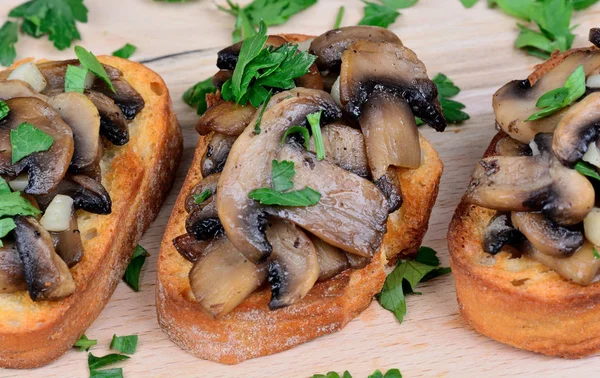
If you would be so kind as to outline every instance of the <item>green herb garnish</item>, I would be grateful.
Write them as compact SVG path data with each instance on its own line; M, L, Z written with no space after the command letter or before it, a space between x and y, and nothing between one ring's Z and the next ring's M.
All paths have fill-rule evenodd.
M262 119L266 110L268 104L272 96L272 91L270 90L263 102L262 107L256 121L254 129L254 133L258 136L261 132L261 127Z
M469 115L463 111L465 105L457 101L450 99L460 93L460 88L455 85L445 74L439 73L432 80L436 85L438 92L440 102L445 118L448 123L459 123L470 119ZM417 125L421 125L425 123L417 117L416 120Z
M594 246L593 251L594 259L600 259L600 255Z
M296 133L298 133L302 134L304 141L304 145L307 150L309 149L309 144L310 136L309 132L307 128L302 126L294 126L286 130L282 139L281 144L282 146L285 142L286 138L290 135Z
M87 50L80 46L75 46L75 53L83 67L91 72L96 76L106 83L112 92L116 93L115 89L106 71L103 66L92 52Z
M195 205L196 204L201 204L213 195L210 189L207 189L198 195L195 195L193 196Z
M106 366L114 364L129 359L130 357L125 355L119 354L111 354L101 357L95 357L92 353L88 353L88 366L90 373L90 377L119 377L119 373L122 378L122 369L118 369L98 370Z
M342 22L343 16L345 12L345 8L344 6L340 6L340 7L337 14L335 23L333 28L335 29L340 28Z
M265 205L292 206L290 207L301 206L312 206L318 203L322 195L313 189L308 187L299 190L288 192L293 186L293 182L291 180L295 175L294 163L286 160L279 162L273 159L272 166L272 176L273 188L261 188L253 190L248 194L249 198L256 200Z
M9 114L10 110L8 106L5 101L1 100L0 101L0 120L4 119Z
M217 89L212 83L212 77L197 83L186 91L183 96L183 99L186 104L196 109L198 115L202 115L207 109L206 95L212 93L216 93Z
M13 192L11 193L7 193L0 195L0 218L9 217L13 217L18 215L27 216L35 216L41 213L41 211L32 205L28 200L21 196L20 192Z
M555 113L563 108L571 105L578 99L585 94L586 89L585 76L583 64L575 69L567 79L564 86L550 91L541 96L536 103L536 107L544 109L531 115L526 121L534 121L546 117Z
M20 124L17 129L11 130L10 135L10 139L12 151L12 162L13 164L32 154L33 153L47 151L53 144L54 140L51 136L36 128L30 124L25 122Z
M11 189L7 182L1 177L0 178L0 195L8 194L11 193Z
M126 354L134 354L137 349L138 339L138 335L119 336L113 335L112 342L111 340L110 348Z
M380 370L377 370L372 374L367 378L402 378L401 372L397 369L389 369L384 375ZM352 375L346 370L341 377L337 372L329 372L326 374L317 374L312 376L312 378L352 378Z
M16 224L14 222L12 218L2 218L4 219L0 219L0 247L4 246L3 245L1 238L5 237L5 236L15 228L16 228Z
M311 127L312 132L315 144L316 151L318 160L323 160L325 157L325 150L321 131L320 122L322 111L321 111L307 115L307 119Z
M129 59L136 51L137 50L136 46L132 45L133 44L126 43L123 47L113 52L112 55L118 57L125 59Z
M14 61L16 57L16 50L14 46L18 39L18 25L16 22L6 21L0 29L0 64L4 66L10 66Z
M580 161L578 162L577 162L574 168L577 171L582 175L590 177L600 181L600 176L597 171L593 165L584 161Z
M65 92L74 92L83 93L85 89L85 82L87 75L89 71L85 68L76 66L68 65L65 76Z
M125 272L123 279L134 291L139 292L139 283L141 270L145 262L147 256L149 255L145 249L139 245L134 249L133 255L129 264Z
M440 262L433 249L426 247L421 247L418 252L415 261L400 261L396 268L387 277L383 289L377 296L378 300L382 307L392 312L400 323L402 322L407 310L405 296L411 294L420 294L413 291L417 284L448 273L450 272L450 268L439 267Z
M89 349L93 346L97 345L98 341L94 340L88 339L86 335L84 334L77 340L73 346L79 348L79 351L89 351Z
M115 369L94 370L90 372L90 378L123 378L123 372L122 368L113 368Z
M358 25L364 25L377 26L386 28L395 22L400 13L396 10L410 7L416 4L419 0L382 0L378 3L362 0L365 5L363 18L359 21Z

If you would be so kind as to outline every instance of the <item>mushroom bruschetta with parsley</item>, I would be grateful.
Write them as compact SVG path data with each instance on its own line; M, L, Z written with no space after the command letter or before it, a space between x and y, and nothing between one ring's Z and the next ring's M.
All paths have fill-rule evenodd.
M162 244L158 265L157 308L160 325L175 343L198 357L231 364L255 357L276 353L325 334L339 330L365 308L384 285L386 261L416 252L427 228L443 167L435 150L418 132L415 115L440 132L446 127L435 84L429 79L424 64L392 32L381 28L360 26L335 29L315 38L302 35L267 35L263 24L258 34L219 52L217 64L219 71L212 80L218 91L207 96L208 108L196 126L201 136L196 147L194 160L173 212Z
M460 310L468 322L478 331L499 341L524 349L550 355L573 358L581 357L597 352L600 347L600 211L595 193L600 183L600 92L600 28L590 31L590 40L595 46L558 53L541 65L527 79L511 81L496 92L492 100L497 124L501 130L492 141L483 158L474 171L468 190L455 214L449 229L448 239Z
M156 73L137 63L110 56L96 56L78 45L75 49L78 59L63 61L22 61L0 74L0 367L31 368L49 363L70 349L103 309L124 272L140 237L155 217L172 183L182 148L180 129L172 109L168 91L163 81Z

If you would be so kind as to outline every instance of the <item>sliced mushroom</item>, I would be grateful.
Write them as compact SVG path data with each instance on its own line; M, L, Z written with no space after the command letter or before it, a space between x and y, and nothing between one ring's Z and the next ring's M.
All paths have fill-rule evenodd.
M306 123L306 115L323 110L323 117L326 121L341 118L341 113L329 94L321 91L297 88L290 91L282 92L272 97L263 115L260 126L261 134L256 134L253 127L246 128L231 149L221 176L217 192L218 215L232 244L250 260L256 262L263 261L271 254L271 247L264 234L266 222L262 208L258 203L248 197L248 193L254 189L267 186L270 182L272 160L276 157L285 131L292 126ZM251 123L256 123L258 111Z
M217 104L209 108L200 118L196 126L196 130L202 135L207 135L212 131L230 136L239 136L248 125L256 110L253 106L249 104L244 106L233 103L235 102L222 101Z
M315 247L308 236L293 224L276 219L267 229L267 237L273 247L269 269L268 279L271 286L272 297L269 306L272 310L288 306L301 300L313 287L319 276L319 263Z
M562 225L571 225L581 222L593 207L595 200L594 189L589 180L576 171L565 167L551 153L552 134L538 134L535 139L541 154L533 157L491 157L483 159L473 173L471 183L466 197L468 201L477 205L501 211L541 211L551 219Z
M496 143L495 151L496 155L503 156L532 156L532 151L529 145L519 142L506 135Z
M203 254L207 247L213 241L200 241L194 238L194 236L189 234L185 234L173 239L174 246L179 253L187 260L191 262L196 262Z
M49 98L48 103L62 118L71 128L73 132L74 144L74 151L71 163L71 168L76 172L85 172L90 170L94 170L99 163L102 156L102 146L99 135L100 127L100 116L98 110L92 101L82 94L74 92L69 92L54 96Z
M243 41L225 48L218 52L217 67L223 70L234 70L238 60ZM280 36L276 35L270 35L267 39L265 46L270 47L278 47L283 45L288 42L286 39Z
M39 93L34 89L27 83L23 81L19 80L2 80L0 83L0 99L5 100L20 97L34 97L43 101L47 101L48 97Z
M505 245L519 245L523 240L523 236L513 225L510 216L505 213L499 213L493 217L488 224L484 232L482 245L485 252L494 255L500 252Z
M61 194L66 195L74 199L75 208L80 209L97 214L111 214L112 202L109 194L101 183L85 175L68 175L61 181L57 187L46 195L41 195L36 197L42 209L46 208L57 194Z
M340 77L340 97L342 105L348 114L357 119L362 115L363 105L369 101L373 92L389 91L395 95L390 98L396 102L403 100L409 104L413 114L438 131L444 131L446 123L438 97L438 91L436 85L428 78L425 66L417 57L413 51L404 47L388 43L377 43L365 41L361 41L354 44L343 53Z
M50 232L52 238L54 242L54 247L56 252L68 266L70 268L74 266L80 262L83 256L83 246L76 213L72 212L69 229L61 232Z
M394 33L384 28L369 26L352 26L331 30L314 39L309 50L310 53L317 56L317 64L320 70L328 72L333 71L338 71L340 67L342 59L342 53L350 46L356 42L361 41L382 42L386 42L401 46L402 42Z
M533 75L528 79L511 81L495 93L493 97L493 105L497 124L508 134L513 138L523 143L528 144L539 133L553 132L566 112L566 108L550 116L533 121L526 121L531 115L541 110L536 107L537 100L547 92L563 86L569 75L579 66L583 64L586 76L600 65L600 52L596 49L582 49L573 53L538 79Z
M589 41L597 47L600 48L600 28L591 28L589 34Z
M64 92L64 87L66 71L69 65L80 67L80 62L76 59L70 59L72 60L56 61L52 61L37 63L37 66L47 82L47 86L43 91L44 94L49 95L55 95ZM111 66L103 65L110 79L115 80L121 76L121 72L117 69ZM0 74L0 78L2 78L2 74Z
M27 284L25 278L23 262L21 260L14 242L3 241L4 245L0 249L0 294L14 293L27 290Z
M241 303L267 280L267 263L255 265L237 251L227 238L223 237L210 242L206 248L202 257L197 260L189 274L191 289L196 299L207 313L216 318L220 318L230 312Z
M571 257L556 257L545 254L538 250L530 242L525 242L523 248L525 253L531 258L556 271L559 275L580 285L586 286L592 284L596 279L600 270L600 259L595 258L594 253L594 247L590 242L585 241L582 247L577 250Z
M385 174L375 181L376 186L379 188L387 200L388 204L388 211L390 214L394 212L400 208L403 202L402 192L401 190L397 172L390 168Z
M579 161L580 161L587 150L590 143L597 140L600 129L600 92L596 92L590 94L576 104L570 107L559 123L554 133L552 149L555 155L564 165L572 167Z
M335 123L321 127L321 131L326 159L343 168L362 177L369 177L369 169L363 134L359 131L343 124ZM316 152L314 137L311 137L309 144L309 151Z
M0 175L18 176L23 170L27 169L29 176L29 182L24 191L29 194L45 194L57 186L66 173L72 158L74 149L73 134L70 127L63 121L59 114L46 103L36 98L28 97L10 99L6 101L11 111L0 125ZM13 164L12 159L12 148L10 137L11 130L15 130L24 122L31 124L35 127L53 138L53 145L46 151L34 153Z
M55 252L51 236L34 218L18 216L14 218L16 226L14 232L16 240L16 246L24 266L24 272L30 296L34 301L45 300L57 300L71 295L75 290L75 283L67 265Z
M302 87L311 89L324 90L324 84L323 79L319 70L316 64L312 64L309 68L309 72L306 74L296 79L295 80L295 86Z
M118 146L125 145L129 140L129 133L127 121L124 114L111 98L97 91L89 90L84 92L85 94L97 108L100 116L100 134L113 144Z
M349 253L345 253L351 268L354 269L361 269L365 267L371 262L372 258L370 257L360 256L355 254Z
M233 71L231 70L220 70L213 76L212 81L212 83L216 88L221 89L227 80L231 79L233 75Z
M319 272L318 281L323 281L333 277L350 267L350 264L346 255L343 251L326 243L320 239L310 234L310 238L315 248L317 256L319 268Z
M572 230L557 224L546 218L543 214L531 212L512 212L511 216L512 222L517 229L528 239L537 250L547 255L559 257L569 256L583 245L584 239L583 233L579 230Z
M380 247L385 230L388 213L388 203L380 190L372 183L326 161L318 161L315 155L296 146L287 144L282 147L278 160L285 160L293 162L296 174L294 178L294 190L300 190L308 186L321 194L320 200L315 206L299 207L265 207L264 211L274 216L291 221L328 243L345 251L363 256L372 257Z
M185 208L186 212L190 213L195 210L203 207L207 204L210 199L210 197L202 203L196 203L196 197L208 190L211 192L211 197L216 193L219 177L220 179L220 172L203 178L199 183L194 186L186 198L185 204Z
M234 136L229 136L218 133L214 133L209 142L205 154L202 158L201 163L201 172L204 177L210 176L222 172L224 168L230 152L237 138Z
M202 206L193 210L190 214L186 221L186 229L188 233L193 235L198 240L210 240L222 235L224 231L223 227L217 213L217 204L215 196L211 196Z

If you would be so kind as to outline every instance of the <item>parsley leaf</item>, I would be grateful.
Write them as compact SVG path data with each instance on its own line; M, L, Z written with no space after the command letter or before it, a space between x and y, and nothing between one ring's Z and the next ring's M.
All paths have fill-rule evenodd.
M345 11L345 7L344 6L340 6L340 7L337 14L335 23L333 28L336 29L340 28Z
M347 371L346 370L343 374L343 376L341 376L336 372L335 372L332 371L325 374L316 374L311 377L314 378L352 378L351 374Z
M594 259L600 259L600 255L594 246L593 251Z
M399 322L401 323L407 311L405 295L414 293L414 289L418 283L450 272L450 268L439 268L440 262L433 249L426 247L421 247L418 252L415 261L400 261L397 266L387 277L382 290L377 297L380 304L389 311L393 312Z
M88 353L88 365L90 372L94 372L93 371L109 365L114 364L118 362L130 359L130 357L125 355L119 354L111 354L101 357L95 357L92 353Z
M145 262L147 256L149 255L145 249L139 245L134 249L133 255L127 268L124 274L123 280L135 291L138 292L139 290L139 282L141 270Z
M212 93L216 93L217 88L213 86L212 81L212 77L197 83L186 91L183 96L183 101L188 105L197 109L197 114L202 115L207 109L206 95Z
M395 22L400 13L396 10L384 4L379 4L363 0L362 0L365 4L364 10L364 14L363 18L359 21L358 25L362 25L377 26L386 28Z
M595 4L600 0L571 0L572 3L575 10L583 10Z
M563 108L571 105L578 99L585 94L586 88L586 80L583 65L581 65L575 69L567 79L563 87L557 88L546 93L539 98L536 104L536 107L543 109L527 118L526 121L532 121L540 119L555 113Z
M115 89L106 71L102 65L93 53L80 46L75 46L75 53L83 67L90 71L99 78L106 83L112 92L116 93Z
M9 194L11 193L11 191L10 187L6 181L0 176L0 195Z
M111 341L110 348L126 354L134 354L137 349L138 339L138 335L118 336L114 335Z
M302 126L294 126L288 129L287 129L282 139L281 144L282 146L285 142L286 138L290 135L295 133L299 133L303 135L304 145L307 150L309 149L309 145L310 135L308 129Z
M262 119L266 110L268 104L270 100L272 95L272 91L269 91L266 98L264 100L262 104L262 107L256 121L254 129L254 133L257 135L261 133L261 127Z
M461 90L445 74L439 73L431 80L436 84L440 101L444 115L448 123L459 123L470 119L470 116L464 111L465 105L450 98L459 94ZM417 125L421 125L425 122L418 118L416 119Z
M0 64L4 66L10 66L14 61L16 57L16 51L14 46L18 39L18 25L16 22L6 21L0 29Z
M325 150L321 131L320 122L322 111L310 114L306 117L310 125L314 139L317 156L318 161L325 159Z
M14 222L12 218L3 218L5 219L0 219L0 239L6 236L9 232L16 228L16 224ZM2 241L0 240L0 247L4 246L3 245Z
M36 128L28 123L24 122L17 127L19 128L10 131L10 138L12 150L12 162L13 164L19 161L33 153L47 151L55 141L51 136Z
M594 167L594 166L589 163L582 161L578 161L580 162L577 162L574 168L576 171L585 176L593 178L600 181L600 176Z
M470 8L474 6L479 0L460 0L464 7L466 8Z
M41 213L41 211L32 205L28 200L21 196L20 192L14 192L10 193L0 194L0 217L12 217L18 215L29 216L33 216L37 215Z
M272 163L272 177L273 187L275 191L281 192L289 190L293 188L293 183L291 180L295 175L294 162L284 160L280 162L273 160Z
M112 55L118 57L125 59L129 58L136 52L137 48L137 47L131 44L127 43L126 43L123 47L113 52Z
M5 101L0 100L0 120L4 119L4 118L9 114L10 110L8 106Z
M86 335L84 334L77 340L73 346L74 347L78 347L80 352L81 351L89 351L89 349L93 346L97 345L97 340L94 340L88 339Z
M403 378L399 370L400 369L390 369L384 374L379 370L377 370L372 374L367 378ZM338 373L333 371L326 374L316 374L311 377L314 378L352 378L352 375L346 370L341 377Z
M89 71L85 68L76 66L68 65L65 76L65 92L74 92L83 93L85 89L85 82L87 75Z
M116 368L114 369L94 370L90 372L90 378L123 378L123 372L122 368Z
M210 189L207 189L202 192L202 193L198 195L194 195L194 203L197 204L201 204L213 195Z

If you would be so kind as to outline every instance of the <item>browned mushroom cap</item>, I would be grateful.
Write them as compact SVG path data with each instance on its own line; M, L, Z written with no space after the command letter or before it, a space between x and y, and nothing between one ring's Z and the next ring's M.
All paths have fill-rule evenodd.
M230 136L239 136L248 125L256 110L253 106L249 104L244 106L236 104L234 102L222 101L210 107L200 118L196 126L196 131L202 135L207 135L212 131Z
M227 80L231 79L233 75L233 70L220 70L213 76L212 81L212 83L216 88L221 89L224 84Z
M85 95L91 100L98 110L100 117L100 134L104 136L107 140L114 144L120 146L129 142L129 133L127 121L124 114L111 98L97 91L91 90L85 91Z
M48 97L39 93L35 90L27 83L23 81L19 80L2 80L0 83L0 99L7 100L12 98L23 97L34 97L39 99L43 101L47 101Z
M314 62L309 68L309 72L306 74L296 79L295 80L295 86L302 87L311 89L324 90L324 82L320 72L316 64Z
M491 219L486 228L484 233L482 246L484 251L493 255L499 253L506 244L515 246L520 244L523 240L523 235L513 225L509 214L505 213L498 213Z
M383 235L386 230L386 223L388 212L388 203L380 190L372 182L352 174L341 168L324 160L318 161L315 155L292 145L285 145L280 152L278 160L286 160L294 163L296 174L293 179L295 191L308 186L321 194L320 200L315 206L301 207L265 207L264 211L274 216L291 221L328 243L347 252L369 257L376 253L381 244Z
M185 204L185 208L186 212L191 213L192 211L205 206L206 200L202 203L196 203L196 197L208 190L211 192L211 196L216 193L218 181L220 177L220 173L219 173L208 176L205 176L199 183L194 186L186 198Z
M231 150L220 179L217 193L218 215L232 244L243 254L252 261L256 262L265 260L271 252L271 247L264 234L265 221L261 207L257 202L248 198L249 191L269 185L270 181L272 160L276 157L285 131L291 126L305 124L307 115L323 110L323 119L333 120L341 117L341 112L330 95L322 91L297 88L290 91L285 91L273 96L267 105L260 124L261 134L256 134L253 127L249 127L241 134ZM257 112L251 123L255 123L259 112Z
M209 142L205 153L201 161L201 172L204 177L214 175L221 172L224 167L232 147L238 137L217 133L214 133Z
M173 239L174 246L179 253L187 260L191 262L196 262L203 254L206 248L212 241L200 241L195 239L191 234L185 234Z
M589 34L589 41L597 47L600 48L600 28L591 28Z
M347 113L356 119L360 117L365 103L369 100L373 91L387 91L394 94L389 99L398 102L402 100L408 103L414 114L438 131L443 131L446 126L446 121L443 115L436 85L428 78L425 66L417 57L413 51L404 47L389 43L377 43L366 41L359 41L343 52L340 79L340 100Z
M75 291L75 282L66 264L55 252L51 236L34 218L17 216L14 220L16 225L14 232L16 240L16 246L24 266L24 272L30 296L34 301L45 300L57 300L70 295Z
M331 30L314 39L310 47L309 52L317 57L316 63L321 71L338 71L340 67L342 58L342 53L351 45L359 41L386 42L401 46L402 42L395 34L387 29L373 26L352 26Z
M102 156L102 146L99 133L100 129L100 116L98 111L93 102L81 93L69 92L50 97L48 103L72 129L74 141L74 151L71 163L71 168L76 172L83 172L93 170L99 163Z
M559 123L554 133L552 149L555 155L563 164L571 167L581 160L587 150L590 143L597 140L600 129L600 92L595 92L590 94L578 103L570 107Z
M341 123L334 123L322 127L321 130L326 159L343 168L362 177L369 177L369 169L363 134L359 131ZM316 152L313 136L309 143L309 151Z
M576 171L563 166L551 153L552 134L539 134L534 138L542 154L532 157L491 157L483 159L473 173L471 182L466 198L469 202L485 207L502 211L541 211L552 220L563 225L571 225L581 222L593 207L595 199L594 189L589 180Z
M594 247L590 242L586 240L581 248L579 248L571 257L556 257L545 254L538 250L530 242L525 242L522 248L527 255L531 258L556 271L559 275L580 285L586 286L591 284L595 281L600 269L600 259L595 258L594 253Z
M77 215L74 211L71 215L69 229L59 232L49 232L54 242L54 247L56 252L68 266L70 268L79 263L83 257L83 246L78 225Z
M194 236L198 240L210 240L222 235L224 231L217 212L217 206L216 197L213 195L207 200L192 211L186 221L186 231Z
M237 64L240 52L243 42L242 41L228 47L218 52L217 67L223 70L233 70ZM276 35L270 35L267 39L265 46L270 47L278 47L283 45L288 42L286 39L280 36Z
M45 209L57 194L61 194L66 195L74 199L75 208L98 214L111 214L112 201L109 194L101 183L85 175L67 175L59 184L56 188L51 191L46 195L41 195L36 197L41 208Z
M293 224L276 219L267 229L267 236L273 248L269 265L268 280L271 286L272 297L268 307L273 310L291 305L302 299L314 285L319 276L319 264L315 248L309 237Z
M4 245L0 249L0 294L12 293L27 290L27 284L25 278L23 263L20 258L14 242L4 241Z
M346 255L343 251L326 243L313 235L309 236L316 250L319 268L319 274L318 281L323 281L333 277L343 271L349 268L350 264Z
M267 280L267 263L255 265L237 251L227 238L223 237L211 241L206 248L202 257L197 260L189 274L191 289L196 299L207 313L216 318L220 318L230 312L241 303Z
M11 113L0 123L0 175L16 176L27 168L29 175L29 182L24 191L29 194L45 194L55 188L65 175L71 161L74 149L73 134L70 127L63 121L59 114L46 103L36 98L29 97L25 98L15 98L6 101ZM34 153L13 164L12 159L12 148L10 140L10 131L16 129L24 122L31 124L54 139L52 146L46 151Z
M536 106L538 99L544 94L549 91L563 86L567 78L582 63L587 77L593 70L600 66L600 52L596 49L586 49L574 52L558 65L549 71L539 79L533 75L531 79L511 81L497 91L493 97L493 105L497 124L514 139L527 144L540 132L553 132L566 112L566 108L550 116L534 121L524 121L539 110Z
M557 224L548 219L541 213L525 212L512 212L511 218L514 225L532 244L539 251L550 256L563 257L570 255L582 246L584 239L583 232L579 230L572 230Z

